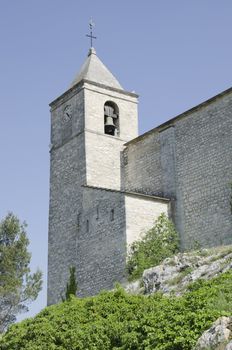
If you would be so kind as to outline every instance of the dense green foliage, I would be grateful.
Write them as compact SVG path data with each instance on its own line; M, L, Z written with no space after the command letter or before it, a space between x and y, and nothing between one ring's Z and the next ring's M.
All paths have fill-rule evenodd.
M11 213L10 213L0 222L0 334L11 323L15 321L16 316L19 312L27 310L26 303L35 299L41 289L42 284L41 273L40 270L33 274L30 274L30 267L29 267L31 255L28 251L28 247L29 241L26 232L26 224L21 224L18 218Z
M70 273L69 282L67 282L65 296L65 300L70 300L71 295L76 296L77 288L77 284L75 274L75 267L70 267Z
M232 294L232 272L228 272L210 281L200 281L192 284L189 291L182 297L169 297L158 294L149 297L130 295L118 286L114 292L102 292L98 296L81 299L72 297L70 301L49 307L45 309L33 319L29 319L10 327L0 343L0 350L114 350L118 349L125 350L188 350L192 349L197 339L219 316L231 314Z
M156 221L154 226L145 234L141 240L136 241L131 245L127 263L128 279L133 280L139 278L142 274L145 269L158 265L164 259L171 256L176 253L179 249L179 242L178 235L175 229L174 225L171 220L169 220L165 214L161 214Z

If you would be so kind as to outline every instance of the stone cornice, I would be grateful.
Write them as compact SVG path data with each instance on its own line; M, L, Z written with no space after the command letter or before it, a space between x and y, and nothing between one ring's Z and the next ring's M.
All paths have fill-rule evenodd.
M102 88L109 91L113 91L121 94L124 95L136 98L138 98L138 95L132 92L130 92L123 90L107 86L103 84L101 84L87 80L88 79L82 79L82 80L72 87L62 94L57 98L50 103L49 106L51 107L51 111L52 110L63 103L63 102L67 100L80 91L85 88L84 84L86 83L94 86Z

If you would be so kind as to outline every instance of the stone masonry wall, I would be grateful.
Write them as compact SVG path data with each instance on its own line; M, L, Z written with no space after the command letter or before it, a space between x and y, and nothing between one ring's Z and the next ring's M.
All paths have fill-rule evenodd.
M69 268L76 265L76 247L78 220L78 213L82 211L82 193L81 186L84 181L84 174L83 172L85 167L83 149L83 134L78 137L73 139L62 147L58 149L51 154L51 171L50 194L49 226L48 257L48 304L52 304L58 302L64 290L69 277Z
M137 98L129 95L91 85L92 84L85 83L85 91L84 95L85 99L85 126L86 136L85 140L86 156L87 184L91 186L95 186L114 189L121 189L121 153L124 147L124 143L132 139L138 135ZM119 112L119 136L113 136L104 134L104 104L108 101L114 102L118 106Z
M64 138L65 131L71 126L71 132L68 138L69 139L74 136L84 131L84 90L81 89L77 94L71 94L71 93L59 102L53 107L51 109L51 145L56 148L57 147L62 146L65 141ZM64 111L67 106L71 107L69 111L72 116L70 120L64 120Z
M229 203L231 194L229 185L232 179L232 93L219 98L210 104L200 109L183 119L176 122L175 132L176 138L176 171L177 187L179 206L181 206L183 221L182 223L183 231L182 241L184 246L193 245L195 240L204 246L211 246L232 243L232 217Z
M78 227L78 213L82 211L82 189L81 185L86 182L85 169L85 160L84 135L83 131L84 123L83 118L84 110L83 91L79 91L79 95L71 96L66 96L66 100L62 102L63 104L52 107L52 117L51 140L52 144L50 166L50 192L49 215L48 255L48 305L56 303L61 300L61 295L64 295L64 291L69 277L69 268L76 265L76 246ZM67 105L71 106L72 113L71 124L71 131L67 140L64 137L64 129L70 126L70 121L63 120L64 113L64 109Z
M138 125L137 96L130 95L125 92L119 92L108 89L103 88L86 83L84 84L85 90L84 96L85 100L85 126L86 130L95 132L100 134L104 134L104 104L108 101L114 102L118 106L119 112L119 138L125 142L129 141L138 136Z
M135 190L145 193L165 195L175 200L175 206L173 206L175 222L181 238L183 248L193 246L195 241L204 246L209 246L232 243L232 217L229 204L231 192L229 184L232 180L232 93L230 92L216 98L211 101L167 123L172 128L167 132L161 127L153 130L128 144L123 155L123 181L125 190Z
M105 187L111 189L120 189L121 183L120 177L121 173L120 169L121 153L125 142L137 136L138 132L137 117L137 95L116 91L82 82L56 100L51 104L52 119L51 136L51 163L50 188L49 234L48 273L48 305L58 302L65 291L66 284L69 278L69 268L75 265L80 296L97 294L101 289L109 289L113 287L115 282L123 280L125 273L126 245L125 210L124 195L120 192L100 190L86 186ZM116 137L104 134L104 103L109 100L115 102L119 109L120 136ZM67 108L71 118L65 112Z
M126 219L126 230L127 234L126 236L127 244L127 248L136 240L137 240L147 231L154 226L154 223L161 213L169 214L169 201L163 200L158 200L154 198L150 198L131 194L126 194L125 197Z
M83 200L83 210L80 219L80 228L78 233L77 246L77 263L76 267L78 283L80 287L78 294L82 296L97 294L101 289L112 289L116 282L122 282L125 276L126 246L126 236L125 213L124 197L123 193L88 187L84 187Z
M87 185L120 190L121 186L121 180L120 155L123 149L124 142L119 139L109 135L104 135L86 131L85 136L86 158L87 180Z
M163 195L162 180L162 173L160 155L160 148L159 133L150 133L144 138L134 143L133 142L127 146L123 153L122 160L122 189L130 191L145 193L153 195Z

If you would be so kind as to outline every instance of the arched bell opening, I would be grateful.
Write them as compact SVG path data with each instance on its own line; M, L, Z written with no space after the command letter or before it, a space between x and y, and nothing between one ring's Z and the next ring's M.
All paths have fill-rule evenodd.
M104 133L113 136L119 136L119 111L118 107L115 103L111 101L107 101L104 105Z

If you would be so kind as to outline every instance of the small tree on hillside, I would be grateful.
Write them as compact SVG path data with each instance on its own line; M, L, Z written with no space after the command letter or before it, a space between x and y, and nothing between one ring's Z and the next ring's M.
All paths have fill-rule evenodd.
M66 285L65 300L70 300L70 296L72 295L76 296L77 288L78 285L76 280L75 273L75 267L70 267L70 271L69 282L68 281Z
M28 251L29 240L28 240L26 232L26 223L21 224L18 218L10 212L0 223L0 334L6 329L8 325L14 322L17 314L23 311L27 311L27 303L36 299L42 287L42 273L38 270L33 274L31 274L29 265L30 263L31 255Z
M161 214L155 222L155 224L140 240L133 242L130 248L127 263L127 269L130 281L140 277L145 269L158 265L161 261L179 251L179 237L171 220L169 220L165 214Z

